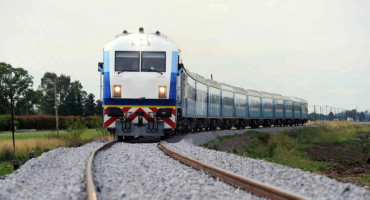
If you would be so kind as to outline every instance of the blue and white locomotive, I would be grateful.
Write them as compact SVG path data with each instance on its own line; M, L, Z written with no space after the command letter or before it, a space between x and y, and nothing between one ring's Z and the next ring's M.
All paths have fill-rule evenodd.
M247 125L256 128L262 125L263 127L305 124L307 120L307 102L302 99L240 88L211 80L189 71L181 62L181 52L176 43L168 37L158 31L154 33L145 33L143 28L140 28L138 33L129 33L125 31L114 39L106 44L104 48L104 62L99 64L99 70L104 76L104 97L103 101L104 111L104 127L117 136L119 140L136 136L167 136L175 132L186 133L190 131L197 131L238 128L243 130Z

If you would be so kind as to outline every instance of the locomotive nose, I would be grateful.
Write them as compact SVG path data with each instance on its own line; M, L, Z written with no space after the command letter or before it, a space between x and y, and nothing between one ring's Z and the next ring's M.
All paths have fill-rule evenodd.
M137 99L140 101L154 99L168 99L169 95L169 82L171 81L166 78L158 78L157 75L149 72L133 72L129 73L125 73L123 77L115 77L112 83L112 98L133 99ZM165 75L161 75L162 77Z

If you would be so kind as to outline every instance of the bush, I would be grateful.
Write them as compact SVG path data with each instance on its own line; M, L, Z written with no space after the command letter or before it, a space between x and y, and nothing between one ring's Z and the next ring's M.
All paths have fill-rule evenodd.
M267 132L263 132L258 135L257 136L258 140L263 144L268 144L269 140L271 136L271 133Z
M0 131L10 131L11 129L11 124L12 124L11 120L11 116L7 115L0 115ZM15 118L14 123L14 124L19 130L19 123Z
M23 116L15 116L15 126L17 126L17 129L27 129L48 130L54 130L56 127L56 123L55 116L47 115L27 115ZM98 116L91 116L82 118L87 128L98 128L102 126L102 118ZM11 117L8 115L2 115L0 118L0 131L7 131L11 130ZM58 124L60 129L67 129L66 124L68 124L68 121L79 119L82 117L78 116L59 116Z
M99 136L107 136L111 134L104 128L105 127L100 126L97 128L96 129L96 130Z
M13 150L9 148L3 148L5 147L1 148L0 153L0 159L1 161L5 161L14 159L14 155Z
M85 131L87 127L86 128L86 123L84 119L82 118L74 118L76 119L66 121L66 125L67 129L71 130L71 135L70 135L72 139L79 139L84 131Z

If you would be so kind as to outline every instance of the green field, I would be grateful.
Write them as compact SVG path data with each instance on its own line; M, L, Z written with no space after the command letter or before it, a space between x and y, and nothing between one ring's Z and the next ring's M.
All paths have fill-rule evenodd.
M268 161L312 172L323 174L342 181L346 181L357 183L362 186L368 187L370 183L369 179L370 175L368 168L368 159L370 159L370 124L364 124L358 125L350 123L341 122L337 123L327 123L323 126L315 127L306 127L298 130L284 131L279 133L267 132L261 133L254 131L249 131L243 134L220 137L203 145L204 147L212 149L236 154L240 156L245 156ZM354 172L352 174L341 175L340 173L344 168L347 172L360 169L362 173Z

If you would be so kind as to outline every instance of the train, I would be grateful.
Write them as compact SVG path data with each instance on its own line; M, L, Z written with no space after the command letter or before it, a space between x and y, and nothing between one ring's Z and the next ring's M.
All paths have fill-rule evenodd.
M307 101L301 98L287 96L238 87L207 78L191 71L182 63L181 51L175 41L158 31L151 33L147 33L140 27L138 32L129 32L125 30L104 46L103 55L103 62L98 62L98 71L103 75L103 126L120 140L128 139L140 136L167 137L174 133L181 133L235 129L243 129L247 127L256 128L260 127L304 125L307 121L308 105Z

